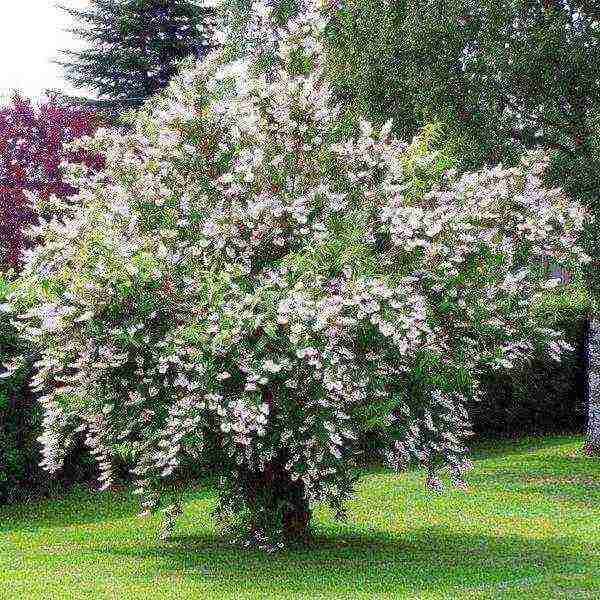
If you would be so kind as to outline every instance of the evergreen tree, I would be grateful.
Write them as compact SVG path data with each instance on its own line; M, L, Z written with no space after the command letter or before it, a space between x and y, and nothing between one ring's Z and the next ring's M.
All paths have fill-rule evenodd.
M80 10L59 5L60 9L68 13L78 21L79 25L69 31L87 43L88 47L80 51L62 50L68 61L55 61L64 68L66 79L76 87L97 90L98 101L85 99L85 103L115 108L138 107L149 97L164 88L177 70L180 61L191 55L198 57L204 56L211 47L210 34L213 24L213 8L204 6L200 0L91 0L88 9Z

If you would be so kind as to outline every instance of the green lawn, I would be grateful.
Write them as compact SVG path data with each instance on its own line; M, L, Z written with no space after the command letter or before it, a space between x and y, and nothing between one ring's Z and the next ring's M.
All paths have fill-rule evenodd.
M126 492L94 494L79 488L60 500L0 509L0 599L148 599L152 598L245 599L328 599L399 598L422 599L461 598L569 599L600 598L600 461L579 455L580 437L563 437L481 445L475 453L475 471L470 474L471 493L452 491L437 496L424 490L422 473L412 472L397 476L381 470L365 471L358 487L357 499L351 503L351 520L345 525L334 525L327 510L319 511L315 519L316 538L311 547L273 555L235 549L217 536L208 513L215 499L212 491L188 490L184 514L171 541L161 542L156 539L157 519L137 519L137 501Z

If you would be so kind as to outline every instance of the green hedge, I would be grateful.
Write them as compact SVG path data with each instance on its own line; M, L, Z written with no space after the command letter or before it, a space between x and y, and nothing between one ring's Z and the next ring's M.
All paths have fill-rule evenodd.
M33 484L40 480L39 471L35 464L39 461L36 449L38 431L41 417L28 386L28 380L31 373L31 366L19 370L12 377L0 379L0 504L13 500L20 486L28 483ZM6 313L0 313L0 366L24 349L18 339ZM0 303L4 301L7 290L7 282L0 278Z
M594 309L594 303L583 287L574 284L558 288L544 295L532 309L544 323L563 332L566 338L576 351L564 357L561 364L541 355L536 356L527 367L508 373L492 373L486 379L483 386L483 400L469 407L476 433L482 436L515 436L523 434L544 434L562 432L580 432L584 428L586 416L585 396L584 343L587 317Z

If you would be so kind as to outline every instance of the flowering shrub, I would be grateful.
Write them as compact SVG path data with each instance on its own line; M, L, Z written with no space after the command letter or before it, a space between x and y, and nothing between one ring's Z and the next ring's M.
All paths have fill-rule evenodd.
M59 166L62 161L81 163L97 168L102 166L101 158L91 155L83 150L65 150L62 144L92 133L96 127L96 117L92 111L65 107L54 98L44 101L36 110L28 99L15 95L9 105L0 108L0 238L3 242L0 248L0 265L18 267L20 262L20 251L26 243L23 237L23 228L37 221L37 216L25 193L30 192L47 199L53 194L61 198L72 196L77 190L64 181Z
M462 402L477 393L476 381L484 368L511 368L535 349L545 349L558 358L566 346L558 333L539 324L527 309L531 299L550 285L538 261L544 253L574 271L585 256L575 243L586 213L558 190L543 189L539 178L548 160L534 152L513 169L496 167L459 175L433 146L436 128L428 127L409 144L390 137L391 122L376 131L364 120L355 138L339 140L339 108L332 105L323 66L322 39L328 16L310 3L306 11L277 30L270 27L269 10L260 3L251 12L246 35L250 41L245 58L228 62L227 47L181 73L161 96L137 115L134 132L126 136L100 128L85 148L106 155L106 169L97 175L79 167L69 169L72 185L80 189L76 204L54 203L55 218L31 229L46 242L30 253L5 309L17 312L20 334L41 350L34 386L44 392L44 464L50 471L58 469L74 430L85 430L106 486L110 485L112 448L125 439L134 447L136 484L146 513L160 507L162 482L176 470L181 458L217 452L222 469L218 514L249 542L274 549L287 538L305 534L313 505L326 501L342 518L354 481L353 460L358 416L365 406L386 406L390 460L398 465L414 457L429 469L428 486L441 487L436 470L448 466L455 484L464 488L463 474L470 466L463 440L470 427ZM180 508L176 497L166 507L166 536Z

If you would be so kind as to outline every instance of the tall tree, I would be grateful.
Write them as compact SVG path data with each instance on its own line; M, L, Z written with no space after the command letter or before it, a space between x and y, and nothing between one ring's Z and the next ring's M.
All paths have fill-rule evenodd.
M463 139L461 154L466 167L477 168L484 162L513 162L526 148L539 147L554 150L554 159L548 174L549 182L562 187L573 196L599 211L600 161L600 9L597 3L586 0L440 0L407 0L402 33L408 52L404 54L415 105L427 105L430 111L452 123ZM586 247L598 262L600 256L596 228L588 230ZM590 273L596 291L600 291L597 261Z
M431 117L445 121L454 133L463 167L476 169L487 163L515 164L525 150L538 147L553 151L553 161L548 173L548 183L561 186L573 196L599 210L600 168L600 8L597 2L589 0L382 0L337 1L339 6L329 39L331 74L340 97L357 116L371 115L381 122L391 117L395 119L394 132L399 135L411 135ZM595 229L589 229L586 246L600 260L600 248ZM596 288L600 291L600 278L597 267L591 274Z
M191 55L203 57L211 47L211 35L213 24L213 8L205 6L202 0L90 0L89 8L81 10L59 5L60 9L66 12L79 22L79 26L69 30L87 43L87 48L80 51L61 50L68 60L55 62L64 67L66 79L76 87L97 91L98 101L85 100L91 104L103 104L117 108L138 107L149 97L165 87L177 70L180 61Z

